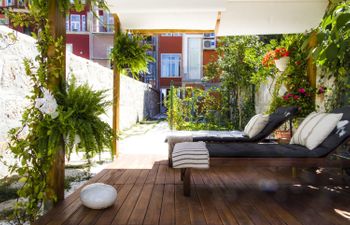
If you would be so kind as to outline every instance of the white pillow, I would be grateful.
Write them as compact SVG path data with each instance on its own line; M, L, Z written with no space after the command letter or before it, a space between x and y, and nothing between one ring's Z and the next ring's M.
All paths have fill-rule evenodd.
M258 114L253 117L252 117L246 126L245 125L244 134L245 134L249 136L249 138L251 138L255 136L263 130L267 124L269 119L269 116L267 115Z
M338 114L330 113L318 113L314 112L309 114L300 125L290 141L290 144L297 144L305 146L309 149L312 150L322 143L329 135L334 129L337 125L343 115L342 113Z

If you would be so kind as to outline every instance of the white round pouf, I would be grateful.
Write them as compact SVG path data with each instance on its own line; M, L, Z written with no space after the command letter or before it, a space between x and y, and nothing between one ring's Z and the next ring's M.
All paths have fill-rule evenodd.
M101 183L96 183L85 186L80 193L80 197L82 204L89 208L94 209L103 209L113 205L116 200L117 196L117 192L115 188L109 185L108 185Z

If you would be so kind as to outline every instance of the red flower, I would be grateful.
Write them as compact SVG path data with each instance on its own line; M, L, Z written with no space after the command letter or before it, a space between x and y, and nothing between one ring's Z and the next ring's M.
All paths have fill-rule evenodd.
M304 88L300 88L298 91L299 93L303 94L307 93L306 92Z
M298 100L300 97L298 95L294 95L293 99L294 97L294 100Z
M291 54L290 53L286 48L278 48L276 49L275 49L274 53L274 57L276 60L281 58L283 57L287 57Z
M295 64L297 65L301 65L301 61L299 60L300 61L296 61Z

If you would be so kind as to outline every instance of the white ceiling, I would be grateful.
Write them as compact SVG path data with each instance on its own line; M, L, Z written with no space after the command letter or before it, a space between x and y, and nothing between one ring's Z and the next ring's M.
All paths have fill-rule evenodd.
M121 22L122 29L169 29L192 30L215 30L216 23L218 12L221 12L221 18L217 36L239 35L262 34L300 33L319 24L328 4L328 0L174 0L170 1L164 0L106 0L109 8L112 13L117 13Z

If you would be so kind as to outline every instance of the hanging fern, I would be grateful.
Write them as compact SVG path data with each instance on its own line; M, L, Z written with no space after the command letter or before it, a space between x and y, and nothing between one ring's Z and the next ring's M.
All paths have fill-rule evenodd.
M142 36L138 35L129 35L126 33L120 32L114 40L114 46L111 52L110 56L112 61L118 70L123 71L124 75L126 73L125 69L129 68L134 77L137 77L139 73L148 73L148 68L147 66L149 62L154 62L155 60L153 57L147 54L147 51L151 49L151 45L146 44Z
M64 123L67 147L66 151L69 155L72 151L77 138L78 136L80 143L77 143L76 150L84 150L88 159L97 153L101 153L105 147L111 148L112 138L112 130L108 124L100 119L101 115L106 114L106 108L110 106L111 102L104 100L105 96L105 91L92 91L90 87L86 84L80 86L76 86L75 79L72 79L65 95L61 95L62 100L59 100L59 104L64 106L64 107L61 119Z

